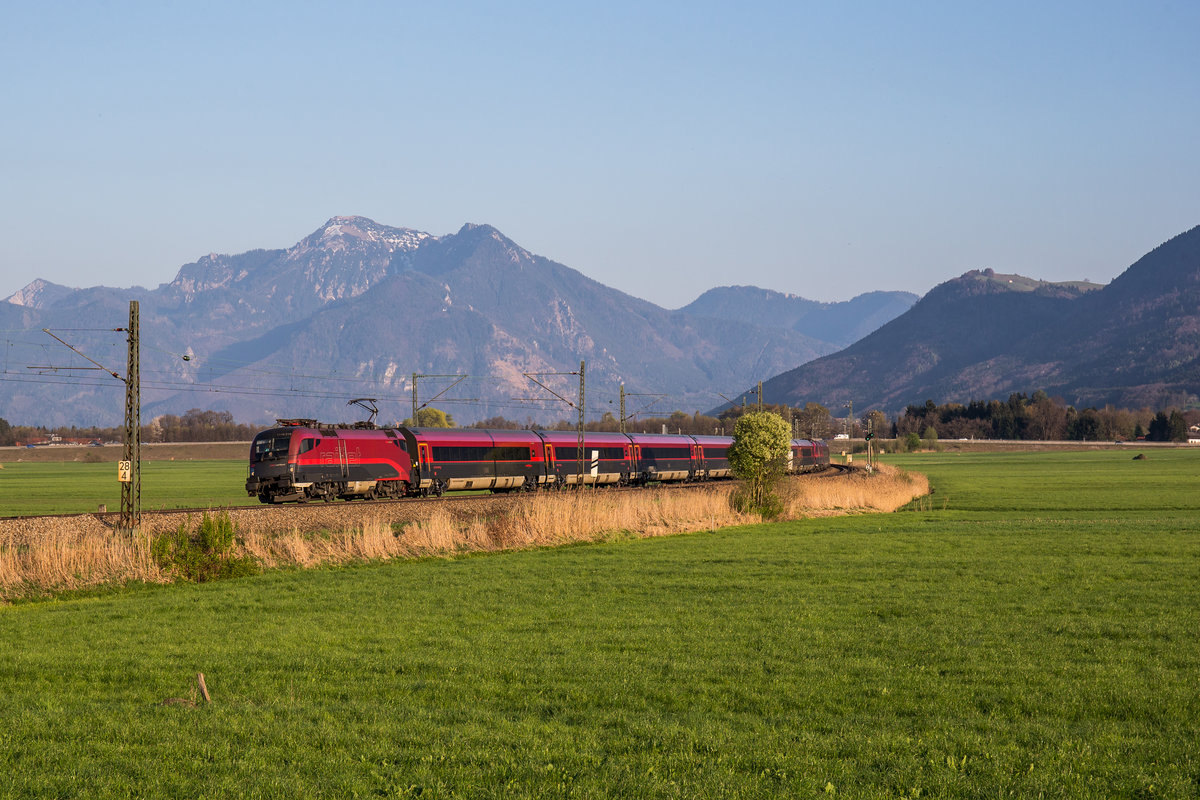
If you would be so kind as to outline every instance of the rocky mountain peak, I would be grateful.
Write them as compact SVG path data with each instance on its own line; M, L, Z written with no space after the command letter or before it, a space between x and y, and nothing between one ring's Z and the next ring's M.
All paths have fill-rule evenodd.
M290 248L204 255L181 268L175 280L139 294L146 339L190 349L189 370L203 364L203 375L189 372L175 383L145 388L145 413L175 413L212 402L203 385L251 388L219 399L239 419L263 421L280 416L342 417L346 395L402 396L412 389L403 376L415 371L438 374L509 375L517 379L478 389L478 408L455 409L461 422L494 414L559 416L561 409L515 398L528 395L524 371L562 372L588 360L589 391L600 397L615 396L621 382L663 395L665 408L699 409L713 401L712 387L734 386L778 373L835 348L831 343L764 323L765 313L750 306L741 313L746 319L705 319L667 310L612 289L561 264L531 253L488 224L465 224L456 233L440 236L382 225L362 216L335 216ZM24 304L41 303L52 291L65 293L44 311L6 305L10 329L36 315L38 325L78 324L82 309L90 319L119 319L131 291L72 290L37 281L13 297ZM25 385L0 387L0 405L41 424L92 423L118 413L102 389L83 388L69 406L53 402L58 387L49 384L33 393ZM180 375L179 359L163 349L146 353L143 373ZM760 306L774 295L748 289ZM335 378L336 390L323 390L320 376ZM288 373L286 386L271 377ZM822 331L838 327L825 321Z
M368 218L360 216L334 216L322 226L289 250L289 257L297 258L309 255L314 249L334 253L376 251L381 254L390 255L399 251L410 251L415 249L425 240L431 238L430 234L407 228L398 228L382 225Z
M75 291L75 289L46 281L42 279L36 279L4 300L5 302L15 305L31 308L44 308L52 304L59 299Z
M499 248L509 252L515 257L531 257L530 253L507 237L491 225L485 224L465 223L454 237L459 247L479 247L484 245Z
M491 225L468 223L461 227L457 233L438 238L433 238L415 254L411 263L413 268L430 275L439 276L458 268L487 265L489 269L517 266L530 263L534 258L532 254L512 241Z

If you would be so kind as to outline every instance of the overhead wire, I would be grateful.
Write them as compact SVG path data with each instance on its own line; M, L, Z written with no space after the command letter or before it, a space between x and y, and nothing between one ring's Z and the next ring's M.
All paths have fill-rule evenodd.
M188 369L199 379L207 366L210 373L220 370L222 375L238 374L243 378L266 378L351 384L353 391L347 393L347 388L325 391L311 387L304 388L250 385L243 381L228 384L187 379L164 364L142 366L143 389L167 392L226 394L251 397L301 398L319 400L340 399L350 394L368 393L379 395L382 388L390 391L375 399L406 404L410 395L396 393L394 380L343 372L321 372L310 370L265 369L252 362L202 355L189 348L187 353L144 343L142 348L182 360L188 364ZM7 339L5 366L0 381L74 386L84 388L114 387L121 384L89 376L71 375L66 377L40 372L35 376L15 371L11 362L11 350L16 346L37 348L48 353L54 347L49 343ZM527 412L545 412L575 405L556 398L537 398L482 399L474 398L438 398L437 404L476 407L487 413L493 410ZM463 374L459 380L477 383L510 380L513 376ZM125 349L123 341L90 342L87 348ZM596 416L612 411L610 401L603 405L587 404L586 412ZM69 372L85 368L46 364L42 369ZM93 328L54 330L99 332L120 331L125 329ZM644 408L629 416L633 418L654 412ZM549 373L568 377L576 372ZM5 332L28 333L28 329Z
M341 399L349 394L344 390L324 391L312 389L284 389L273 387L211 383L194 383L178 381L142 380L142 390L158 390L182 393L190 392L197 393L227 394L245 396L300 397L314 399ZM497 409L534 410L550 410L567 404L553 398L494 399L442 398L436 402L440 405L455 405ZM28 383L98 388L117 388L123 383L86 376L60 376L41 373L26 375L9 373L0 375L0 382ZM390 393L374 399L407 404L411 395ZM594 415L602 415L613 410L609 405L587 404L586 411ZM632 416L648 413L652 409L641 409Z
M348 394L344 391L287 390L274 388L212 384L195 384L172 382L142 381L142 390L160 389L166 391L277 397L283 398L342 399ZM48 385L66 385L95 388L116 388L122 385L118 382L76 377L0 375L0 381L19 383L36 383ZM445 398L438 403L496 408L547 410L555 405L550 401L534 400L521 403ZM407 404L409 395L387 395L374 399Z

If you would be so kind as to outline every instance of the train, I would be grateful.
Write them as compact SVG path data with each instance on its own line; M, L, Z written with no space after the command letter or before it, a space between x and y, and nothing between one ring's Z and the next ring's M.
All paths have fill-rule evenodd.
M578 433L567 431L377 427L371 424L324 425L310 419L278 420L278 426L258 433L251 443L246 491L264 503L273 503L436 496L457 490L524 491L585 485L625 485L722 479L732 477L727 452L733 438L726 436L585 432L581 454ZM822 440L792 440L788 468L794 472L817 470L829 466L829 449Z

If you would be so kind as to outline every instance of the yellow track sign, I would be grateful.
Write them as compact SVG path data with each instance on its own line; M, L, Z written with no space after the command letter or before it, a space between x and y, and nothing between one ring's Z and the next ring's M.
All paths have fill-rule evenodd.
M129 483L132 479L132 462L128 460L122 460L118 462L118 481L124 483Z

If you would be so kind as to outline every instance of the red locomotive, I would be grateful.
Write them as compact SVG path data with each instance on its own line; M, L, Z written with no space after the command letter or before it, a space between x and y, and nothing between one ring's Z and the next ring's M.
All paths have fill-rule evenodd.
M580 454L577 433L554 431L408 428L377 428L371 425L332 426L319 424L314 420L280 420L280 426L260 432L252 441L246 490L266 503L315 500L392 498L466 490L512 491L586 484L638 485L653 482L688 481L724 478L730 475L727 453L731 437L587 432ZM788 469L799 472L823 467L829 464L828 447L819 440L793 440Z

